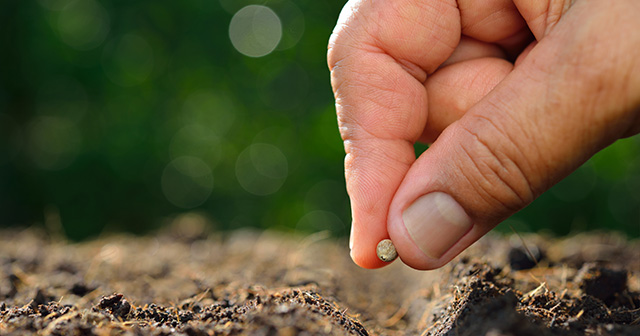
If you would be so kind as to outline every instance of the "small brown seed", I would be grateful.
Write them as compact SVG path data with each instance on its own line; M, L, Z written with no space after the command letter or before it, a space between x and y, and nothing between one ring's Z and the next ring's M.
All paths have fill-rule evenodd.
M390 262L396 259L398 255L394 245L390 239L384 239L378 243L376 251L379 259L385 262Z

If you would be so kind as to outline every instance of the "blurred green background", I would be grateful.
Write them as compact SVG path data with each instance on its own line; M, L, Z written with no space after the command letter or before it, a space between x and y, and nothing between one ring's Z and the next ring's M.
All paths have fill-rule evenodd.
M68 238L81 239L109 231L145 232L159 227L178 214L194 211L204 215L220 230L248 227L271 228L300 232L328 230L339 236L348 234L349 208L342 172L343 151L337 128L326 60L326 43L344 1L228 0L137 1L133 0L35 0L0 2L0 226L61 224ZM623 231L633 236L640 235L640 139L636 137L620 141L600 154L508 222L520 231L547 229L559 234L601 228Z

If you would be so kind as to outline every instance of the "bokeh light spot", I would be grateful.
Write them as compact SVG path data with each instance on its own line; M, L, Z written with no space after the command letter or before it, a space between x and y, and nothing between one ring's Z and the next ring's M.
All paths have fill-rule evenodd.
M250 146L239 155L236 164L236 176L241 186L247 191L253 194L262 196L272 194L278 191L285 181L288 175L288 162L286 157L278 147L269 144L257 143Z
M81 148L82 142L81 134L75 124L67 119L58 117L46 116L41 116L33 119L28 125L27 134L28 141L27 145L28 153L31 158L39 168L49 170L58 170L68 167L76 157Z
M261 57L269 54L276 48L282 37L282 27L281 22L277 14L268 7L259 5L249 5L238 11L233 17L229 26L229 36L234 47L241 53L247 56L254 57Z
M79 50L87 50L92 49L100 45L104 40L109 30L109 17L107 12L101 4L93 0L76 0L69 3L60 11L57 22L58 31L62 40L70 46Z
M256 133L251 142L254 143L268 143L275 146L284 154L288 161L288 170L293 171L303 163L296 159L300 154L300 142L299 135L294 134L295 125L288 118L282 118L274 122L277 126L267 127Z
M196 207L204 203L209 197L213 189L213 175L210 167L204 161L196 157L184 156L175 159L166 166L161 177L161 184L162 190L167 200L176 206L181 208L188 209Z
M123 87L129 87L143 83L151 75L154 64L154 53L150 44L142 37L136 34L126 34L120 40L110 43L105 49L102 60L104 71L111 81Z

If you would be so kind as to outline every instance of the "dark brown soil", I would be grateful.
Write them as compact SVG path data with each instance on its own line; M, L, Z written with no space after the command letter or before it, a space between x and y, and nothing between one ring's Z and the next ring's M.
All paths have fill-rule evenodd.
M272 232L239 231L227 234L208 234L204 231L181 230L179 226L149 237L113 236L78 244L70 244L35 230L0 231L0 335L408 335L533 335L640 335L640 243L609 234L578 235L564 240L525 235L526 250L517 237L486 237L449 265L438 271L422 272L409 269L398 261L382 270L362 270L350 261L345 241L328 238L325 232L301 237ZM528 259L534 254L538 263Z

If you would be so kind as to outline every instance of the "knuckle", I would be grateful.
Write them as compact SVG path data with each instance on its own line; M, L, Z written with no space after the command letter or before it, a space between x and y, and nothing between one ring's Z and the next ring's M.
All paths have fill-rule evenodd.
M488 207L482 205L481 209L501 209L503 213L512 213L521 209L534 200L537 194L531 180L532 168L528 163L527 156L512 140L507 133L498 128L496 124L486 119L480 131L476 131L477 128L461 128L464 140L459 147L461 159L457 164L460 171L465 177L473 190ZM498 213L480 214L484 217L495 217Z

